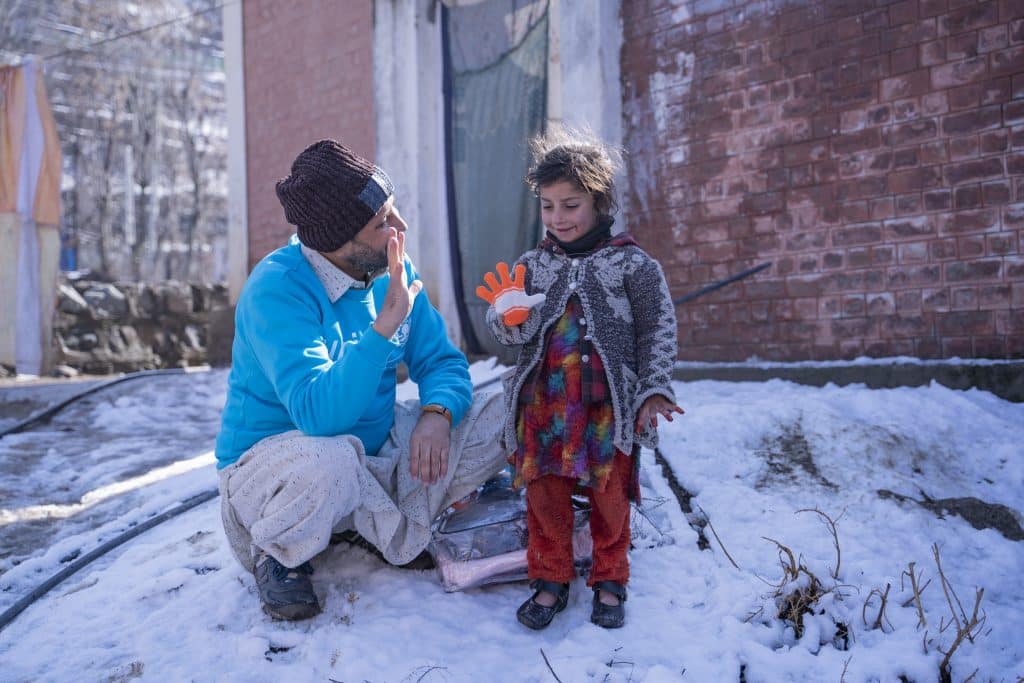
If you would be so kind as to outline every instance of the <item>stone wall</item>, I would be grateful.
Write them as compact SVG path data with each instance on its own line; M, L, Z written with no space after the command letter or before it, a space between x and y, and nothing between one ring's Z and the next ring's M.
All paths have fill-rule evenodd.
M639 0L623 3L624 142L631 188L627 200L629 228L663 263L673 293L678 296L768 260L773 267L755 276L679 307L681 358L697 360L741 360L754 356L776 360L835 359L865 356L1024 358L1024 1L905 0L893 2L845 0Z
M230 334L225 341L222 334L211 334L211 325L216 329L230 311L226 286L220 285L168 282L156 284L136 283L110 283L87 280L63 281L59 286L57 311L54 323L54 357L58 365L88 373L126 372L150 369L198 365L222 359L221 349L225 342L230 346Z

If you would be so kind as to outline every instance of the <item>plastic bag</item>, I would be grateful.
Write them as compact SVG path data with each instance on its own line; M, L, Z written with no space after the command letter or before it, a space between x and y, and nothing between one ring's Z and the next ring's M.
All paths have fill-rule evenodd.
M526 549L528 536L527 528L525 490L513 489L511 472L507 469L482 485L475 491L446 509L434 523L431 541L427 548L435 563L442 584L447 593L490 584L527 579ZM591 562L592 542L589 526L589 502L584 498L573 497L574 515L573 550L578 572L585 573Z

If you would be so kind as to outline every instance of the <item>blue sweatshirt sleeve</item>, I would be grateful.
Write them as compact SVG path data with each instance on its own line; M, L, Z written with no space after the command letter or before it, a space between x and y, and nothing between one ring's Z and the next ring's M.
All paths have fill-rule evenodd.
M410 378L417 384L421 404L437 403L451 410L453 424L458 424L467 411L472 401L472 387L465 355L453 345L448 336L443 318L430 301L425 288L416 298L411 316L410 336L405 352L405 361L409 369ZM419 278L412 264L407 261L406 266L409 282Z
M250 346L266 377L296 427L309 436L329 436L349 432L358 421L366 407L372 404L385 367L386 359L397 346L370 328L356 341L346 343L338 361L331 360L322 331L323 314L308 290L286 277L282 283L269 282L252 295L239 301L239 331Z

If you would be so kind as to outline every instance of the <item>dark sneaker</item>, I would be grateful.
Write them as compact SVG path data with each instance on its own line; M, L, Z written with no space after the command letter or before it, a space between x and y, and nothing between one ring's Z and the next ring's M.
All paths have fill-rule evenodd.
M604 628L619 628L623 626L625 618L624 605L626 598L626 587L614 581L599 581L593 587L594 593L592 607L591 622ZM601 602L599 595L601 590L614 594L619 600L618 605L608 605Z
M536 592L517 609L517 620L529 629L540 630L546 628L557 613L565 609L568 601L569 583L559 583L536 579L530 583L530 587ZM536 597L543 591L549 592L555 595L557 601L551 606L545 606L536 602Z
M274 619L290 621L308 619L322 612L318 600L313 590L309 575L313 573L313 567L307 562L295 568L287 568L271 556L261 553L257 558L254 573L263 611Z

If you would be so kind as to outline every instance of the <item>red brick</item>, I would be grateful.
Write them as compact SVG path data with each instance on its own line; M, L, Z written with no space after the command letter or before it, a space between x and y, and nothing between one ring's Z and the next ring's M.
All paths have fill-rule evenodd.
M923 144L920 147L921 153L921 163L929 165L943 163L949 159L947 144L943 139Z
M991 61L990 74L993 76L1018 74L1024 70L1024 45L1020 45L1003 50L992 52L990 57Z
M916 266L894 266L887 269L886 278L887 285L891 288L898 288L912 286L934 285L941 280L941 267L936 264Z
M1007 284L999 284L997 285L983 285L978 288L978 302L981 307L986 309L1001 308L1011 308L1011 285Z
M957 261L945 264L945 281L950 282L985 280L999 277L1003 265L1000 259L989 259L987 260Z
M962 237L957 240L958 244L958 253L961 260L984 256L985 250L985 246L984 237L979 235Z
M976 31L969 31L952 36L946 39L946 51L948 60L957 60L978 56L978 37Z
M898 245L899 260L900 264L909 263L923 262L928 260L928 242L909 242Z
M982 204L982 200L981 185L975 185L963 186L955 189L954 194L954 204L955 208L960 209L979 208Z
M976 57L957 62L931 67L931 87L937 90L954 87L960 85L977 82L983 79L988 70L987 59L983 57Z
M998 3L994 0L970 5L962 9L956 10L944 16L939 18L939 31L943 34L954 34L973 29L981 28L995 24L999 21L999 10Z
M881 224L877 223L863 223L840 228L832 231L832 244L835 246L847 246L879 242L881 239L882 231Z
M896 214L900 217L911 215L915 215L920 213L922 204L922 194L918 192L896 195L895 202Z
M1002 123L1002 106L994 105L965 112L944 116L942 120L942 130L945 135L961 135L1000 127Z
M1009 182L1005 181L997 181L983 184L983 198L985 205L1007 204L1011 199L1011 187Z
M973 82L949 90L947 96L950 111L956 112L979 107L982 95L982 86L980 82Z
M951 289L951 309L956 310L978 310L978 293L976 287L959 287Z
M897 146L914 142L920 142L935 137L937 130L937 125L934 119L920 119L913 121L893 126L885 130L884 140L886 145Z
M997 157L990 157L983 159L948 165L944 167L943 174L946 182L951 185L969 182L975 182L995 177L1002 177L1004 172L1002 159Z
M921 315L897 315L879 316L880 334L900 338L919 337L928 333L931 327L930 319Z
M847 154L868 149L876 148L882 144L880 132L878 128L868 128L857 132L832 138L831 142L832 146L833 154Z
M933 66L941 64L947 61L946 52L946 40L936 40L930 42L924 43L918 46L919 52L919 61L922 66Z
M1020 123L1024 123L1024 100L1019 100L1003 105L1003 121L1005 126L1012 126Z
M936 321L939 332L943 334L992 334L995 330L993 313L989 311L952 311L950 312L936 314Z
M902 171L893 172L889 177L888 184L890 191L898 193L929 189L939 185L941 181L941 175L938 167L921 167Z
M921 215L908 218L892 219L884 222L886 240L910 238L936 234L936 227L933 217L925 215Z
M948 10L948 0L921 0L919 6L919 14L922 18L927 17L931 17L943 14Z
M879 98L884 101L907 97L919 96L928 92L931 83L929 69L926 68L882 80L880 87Z
M984 53L997 49L1003 48L1008 45L1008 27L1005 25L999 25L988 28L979 31L978 48L979 52Z
M973 355L973 345L971 337L948 337L941 340L942 344L942 353L944 358L966 358Z
M968 159L973 159L979 156L979 139L977 135L968 135L950 139L949 144L949 155L951 161L962 161Z
M880 246L873 246L871 249L871 259L872 265L887 265L895 262L895 251L892 245L882 245Z
M922 104L921 110L923 115L928 116L933 116L943 114L949 111L948 97L946 91L939 91L926 94L921 98Z
M892 217L895 212L894 205L894 201L892 197L884 197L870 200L869 205L869 218L872 220L880 220Z
M987 231L996 226L998 219L998 210L987 209L959 211L940 216L940 234L962 234L972 232L982 232Z
M973 338L973 346L972 357L977 358L1001 358L1005 357L1007 348L1006 341L1003 337L976 337Z
M904 290L896 293L895 298L896 311L902 314L920 312L921 308L921 290Z
M924 311L941 311L948 310L950 305L949 288L939 288L937 289L923 289L922 294L921 309Z
M993 256L1004 255L1017 253L1017 237L1015 233L1011 232L1007 232L996 235L986 235L986 255Z
M1002 129L1003 130L990 131L980 135L980 149L982 154L992 154L1006 151L1009 146L1010 138L1009 131Z
M952 204L951 194L949 190L936 190L929 192L925 192L923 196L924 200L924 207L926 211L933 211L949 209Z

